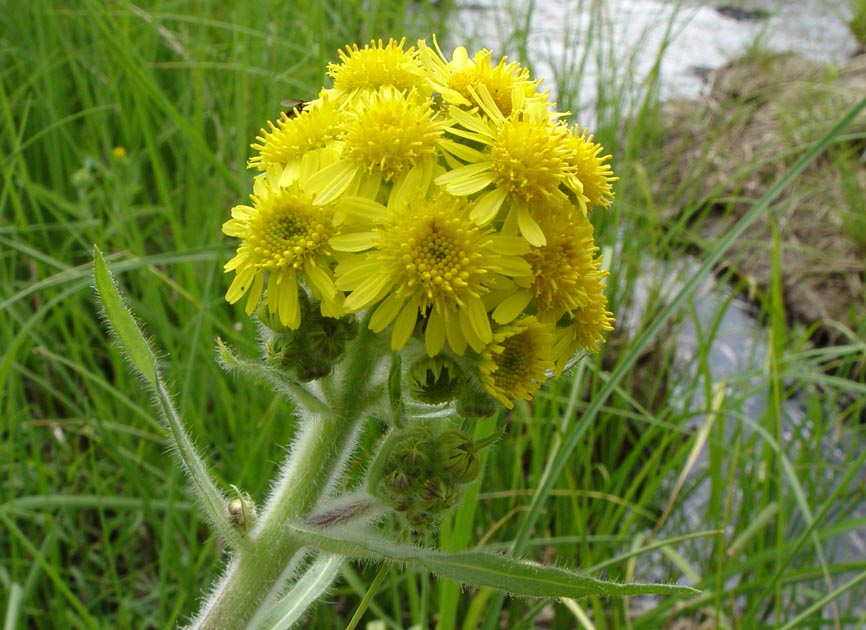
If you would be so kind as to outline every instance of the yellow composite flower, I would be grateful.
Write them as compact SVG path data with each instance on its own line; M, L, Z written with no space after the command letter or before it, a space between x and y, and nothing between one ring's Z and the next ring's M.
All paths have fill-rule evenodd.
M529 305L541 321L556 323L564 315L583 308L595 299L592 293L603 290L602 279L608 275L601 268L601 258L594 242L592 224L567 201L559 201L540 214L539 225L548 238L546 244L532 249L524 258L532 267L532 280L530 286L519 288L501 302L493 314L493 319L500 324L508 323L520 315Z
M246 312L250 314L255 310L265 289L268 309L271 314L276 314L283 325L296 330L300 324L299 287L301 279L320 301L323 314L333 317L342 315L341 295L337 292L329 262L331 251L327 241L339 232L333 225L334 207L314 204L314 197L304 191L302 179L286 187L276 186L262 175L255 180L251 206L239 205L232 208L232 218L223 225L224 234L242 239L235 256L224 267L226 272L235 271L235 277L226 294L226 300L233 304L247 294Z
M428 74L431 87L446 103L469 107L480 105L479 98L480 85L484 87L499 112L506 117L519 110L526 101L547 103L548 91L539 92L540 80L531 81L529 70L516 62L508 62L504 56L494 65L491 50L480 49L471 58L464 47L456 47L450 60L442 53L437 41L433 38L434 48L430 48L423 39L418 42L420 59Z
M419 94L416 90L400 91L390 87L382 87L375 91L358 95L344 112L341 124L341 153L339 159L318 173L312 185L318 189L320 203L334 200L345 194L356 195L376 199L383 183L399 188L404 178L409 177L425 188L429 183L439 155L438 146L448 120L435 112L432 107L432 100Z
M554 342L554 330L552 324L539 322L535 317L527 316L497 330L494 334L491 343L480 352L479 370L482 384L488 393L509 409L513 408L515 400L530 400L539 387L548 379L554 368L553 354Z
M613 157L609 154L601 156L603 149L602 145L593 142L593 135L584 127L580 132L576 126L574 132L570 137L570 149L568 161L575 169L575 175L582 185L583 194L586 199L586 207L590 210L596 207L606 208L610 206L613 201L613 183L619 180L614 177L612 168L608 161Z
M610 207L614 196L611 157L586 129L571 129L526 67L484 49L471 53L459 46L446 58L434 36L430 47L423 39L408 47L405 38L346 46L326 69L333 83L305 106L266 124L256 139L248 166L258 171L250 204L235 206L222 231L241 240L225 270L235 274L225 298L232 304L245 297L248 314L264 300L270 313L292 330L301 326L301 291L309 292L325 317L336 317L368 310L370 330L389 335L392 350L399 351L414 337L423 341L426 354L433 358L447 349L478 369L474 377L493 397L511 409L515 400L528 400L549 376L561 373L579 352L595 351L615 322L604 295L606 275L588 216L591 209Z
M482 85L481 94L487 118L472 112L464 112L452 107L450 112L461 128L449 128L449 132L474 142L482 148L474 154L462 150L455 156L470 162L438 177L434 182L443 186L453 195L462 196L481 194L473 204L472 219L483 226L495 220L505 204L508 209L505 222L514 226L532 245L539 246L547 242L533 208L553 198L567 198L566 190L583 200L582 184L574 176L574 167L569 163L570 135L565 124L551 120L546 108L535 107L506 118L497 110ZM453 150L452 144L443 145L446 150Z
M603 333L613 330L613 325L615 321L613 314L607 310L607 299L605 295L601 277L596 276L588 283L596 285L588 291L589 302L581 308L573 309L564 325L561 321L556 331L556 340L553 352L555 363L555 375L559 376L577 352L591 353L597 351L604 338Z
M276 122L267 121L268 129L261 129L257 142L250 146L258 152L248 160L248 168L253 168L268 173L271 179L282 185L286 185L297 178L301 161L312 153L319 152L330 152L329 161L333 161L336 148L334 143L339 133L340 110L331 99L325 97L307 105L299 112L291 116L284 111Z
M497 305L485 301L498 282L505 282L507 277L528 279L530 267L520 256L528 252L528 246L522 239L502 235L476 225L469 220L467 202L440 191L429 196L417 197L391 216L383 226L366 233L347 234L332 240L333 249L355 253L335 269L337 289L350 291L343 306L350 312L375 306L369 327L379 333L393 323L391 346L394 351L402 348L414 331L419 318L424 321L426 351L431 356L436 355L446 342L456 354L464 354L467 344L477 351L493 340L488 312Z
M418 52L413 45L404 51L406 40L402 38L399 42L391 38L386 45L382 40L373 40L361 49L355 44L339 51L340 63L331 63L326 70L333 80L333 88L327 92L337 98L345 97L350 99L360 92L367 90L376 90L386 85L401 91L413 89L430 91L426 87L426 77L418 58Z

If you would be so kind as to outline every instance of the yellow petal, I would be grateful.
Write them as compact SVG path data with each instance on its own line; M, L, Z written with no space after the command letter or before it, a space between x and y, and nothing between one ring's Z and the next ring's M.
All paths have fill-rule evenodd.
M526 206L521 205L517 210L517 219L519 227L521 233L528 242L536 247L540 247L546 245L546 237L538 224L532 216L529 210Z
M460 324L459 317L454 316L445 318L445 329L449 347L457 354L463 356L467 345L466 339L462 332Z
M455 169L435 179L435 184L446 187L449 193L456 196L465 196L478 192L494 181L494 176L490 168L491 162L481 162L483 163L472 164Z
M507 298L500 303L493 312L492 317L499 324L505 324L510 322L516 318L531 301L532 295L530 291L520 291Z
M476 297L468 299L463 310L467 314L469 322L478 338L485 344L489 343L492 339L492 333L488 316L482 300Z
M358 196L345 196L339 199L337 209L346 213L355 219L375 223L380 223L385 221L389 217L388 209L382 204L376 202L369 198Z
M392 293L382 301L376 309L370 319L369 327L373 332L378 333L385 329L395 318L404 304L404 301Z
M340 235L331 238L328 243L335 250L347 252L360 252L374 247L379 239L378 235L374 232L357 232L353 233Z
M520 237L500 234L497 234L490 237L490 242L489 249L496 253L507 256L521 256L530 252L531 248L529 244L525 239Z
M246 312L249 316L255 310L259 302L263 291L265 276L265 272L260 272L255 275L252 285L250 288L247 300Z
M390 287L392 280L387 274L378 273L369 277L363 282L347 297L344 306L350 311L355 311L360 310L369 306L381 299Z
M370 277L381 274L376 272L381 271L381 263L363 256L356 256L338 264L336 271L337 274L336 283L337 288L341 290L353 290L359 286Z
M470 219L478 225L486 225L495 219L501 207L507 196L507 192L501 188L494 188L494 189L482 195L473 206L470 216Z
M413 333L418 313L418 304L413 300L406 304L395 321L391 339L391 349L395 351L400 350L405 344Z
M296 330L300 324L300 314L298 298L298 287L295 273L291 273L284 282L280 283L279 309L278 310L281 323L291 329Z
M445 343L446 337L445 321L442 315L438 310L434 308L429 315L425 335L425 348L428 355L432 357L439 353Z
M232 304L238 301L248 290L256 272L256 267L250 266L240 268L237 272L226 294L226 300Z
M359 171L358 166L349 160L341 160L322 169L305 182L305 191L315 195L314 205L324 205L335 200L342 194L348 190L353 183Z
M449 108L449 113L453 119L465 128L476 133L483 135L489 138L494 138L495 136L489 125L476 114L474 115L453 106Z
M323 299L329 300L333 300L337 292L337 290L331 277L328 273L315 264L308 264L303 268L306 275L313 287Z

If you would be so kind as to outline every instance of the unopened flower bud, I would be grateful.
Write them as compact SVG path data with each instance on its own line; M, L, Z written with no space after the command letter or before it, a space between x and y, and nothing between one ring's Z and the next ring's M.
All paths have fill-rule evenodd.
M412 397L417 400L429 404L440 404L453 400L459 393L465 378L457 364L451 358L440 355L431 358L427 357L418 361L410 368L407 376L409 391Z
M274 312L271 312L267 304L267 300L263 299L259 303L256 310L256 316L260 323L270 330L277 333L282 333L288 331L289 329L281 323L278 313Z
M254 502L246 493L239 493L238 497L229 501L226 506L228 520L232 527L246 533L257 521L257 514Z
M457 430L447 430L439 438L437 446L438 455L443 467L443 472L449 475L458 483L468 483L474 480L479 473L480 465L476 452L476 447L474 441L467 433Z
M319 316L310 318L310 324L308 334L311 350L326 360L335 361L343 354L347 342L357 334L358 327L357 320L352 316L337 319Z
M273 367L284 368L290 368L294 365L298 358L298 353L291 335L287 333L273 333L266 339L265 346L266 362Z

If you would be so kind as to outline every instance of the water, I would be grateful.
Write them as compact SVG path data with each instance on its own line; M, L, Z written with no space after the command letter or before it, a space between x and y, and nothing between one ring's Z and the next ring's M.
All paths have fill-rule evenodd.
M545 86L551 88L555 98L557 91L580 94L578 106L571 109L580 114L581 125L593 125L599 75L608 83L631 86L631 91L618 99L636 103L641 98L641 88L653 70L662 47L666 45L661 65L660 98L699 98L706 90L705 74L744 53L759 37L763 47L776 51L795 51L814 61L839 65L853 54L857 45L846 24L851 15L848 0L756 0L735 2L719 0L719 6L735 7L767 17L748 20L735 19L705 2L649 0L463 0L458 3L457 18L452 25L453 42L468 42L467 48L485 47L530 66L534 77L546 77ZM528 59L520 58L512 44L517 34L526 30ZM580 64L587 50L586 64Z

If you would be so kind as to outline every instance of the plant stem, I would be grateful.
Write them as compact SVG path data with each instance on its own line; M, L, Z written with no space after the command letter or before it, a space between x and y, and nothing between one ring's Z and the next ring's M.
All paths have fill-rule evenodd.
M246 628L252 620L266 613L262 608L272 604L280 596L292 574L304 543L291 534L288 524L303 518L330 489L335 479L342 471L353 447L364 415L373 402L376 385L370 382L381 353L377 341L363 323L359 335L349 346L338 375L330 377L338 380L329 404L331 412L325 416L298 409L299 432L255 527L249 532L250 544L236 553L229 565L224 576L191 626L192 630L220 630L228 628Z

